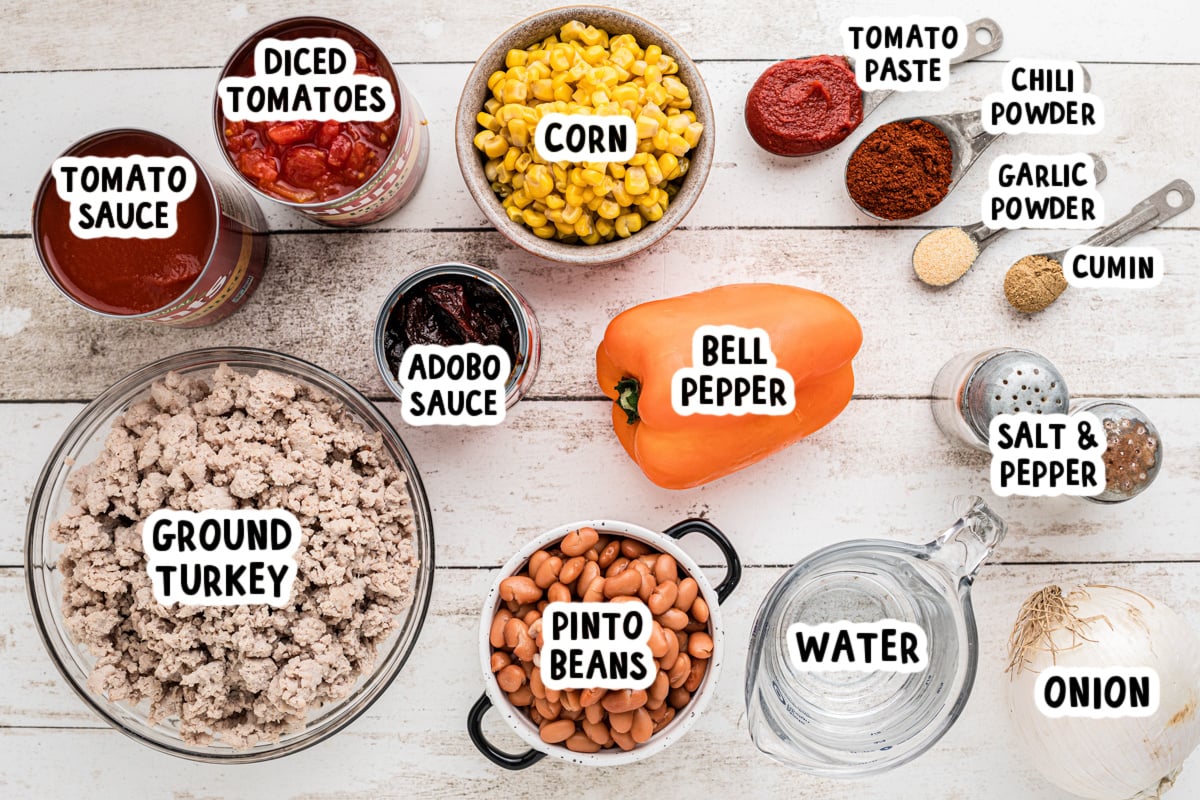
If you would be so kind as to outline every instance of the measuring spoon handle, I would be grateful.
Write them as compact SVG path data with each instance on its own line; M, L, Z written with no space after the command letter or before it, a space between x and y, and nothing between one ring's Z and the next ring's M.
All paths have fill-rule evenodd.
M970 61L998 50L1003 45L1003 32L997 23L989 18L983 18L966 24L967 44L963 51L957 56L951 59L951 64L957 64ZM990 35L990 40L985 44L981 44L976 37L979 30L987 31Z
M979 253L1000 234L1012 229L1006 228L991 228L982 221L969 225L963 226L963 231L974 240ZM1107 169L1106 164L1100 155L1095 153L1090 153L1094 166L1094 176L1096 185L1101 183L1107 178Z
M1099 247L1118 245L1138 234L1158 226L1193 206L1195 195L1192 187L1183 179L1176 179L1135 206L1124 216L1099 231L1080 244ZM1177 206L1173 206L1166 200L1171 192L1179 192L1183 201Z
M963 51L949 62L953 65L970 61L998 50L1003 45L1003 32L997 23L988 17L966 24L967 44ZM893 94L895 90L874 90L862 92L863 114L864 119L889 97ZM976 36L979 30L986 30L992 37L988 43L982 44L977 41ZM854 59L845 58L851 69L855 68Z

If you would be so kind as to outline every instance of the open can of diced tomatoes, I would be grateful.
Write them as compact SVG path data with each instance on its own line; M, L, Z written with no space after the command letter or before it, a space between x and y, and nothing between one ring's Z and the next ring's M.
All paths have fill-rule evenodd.
M218 142L231 166L253 191L325 225L344 227L360 226L378 221L400 209L414 195L428 163L429 139L426 119L412 95L398 79L380 48L360 31L339 21L320 17L297 17L276 22L251 35L235 51L221 72L221 79L256 77L255 49L263 39L283 40L337 38L349 44L355 52L354 74L383 77L392 88L396 111L383 122L341 122L317 119L253 122L228 120L222 102L219 81L214 100L214 123Z
M259 284L267 262L268 242L266 222L253 196L236 181L208 169L176 143L156 133L137 129L116 129L99 132L72 145L61 157L120 159L134 157L187 158L195 168L195 185L190 195L176 206L176 231L166 238L79 237L73 229L71 204L60 196L53 168L45 175L34 201L32 227L36 250L44 269L59 290L77 305L102 316L148 321L180 327L202 327L223 319L245 304Z

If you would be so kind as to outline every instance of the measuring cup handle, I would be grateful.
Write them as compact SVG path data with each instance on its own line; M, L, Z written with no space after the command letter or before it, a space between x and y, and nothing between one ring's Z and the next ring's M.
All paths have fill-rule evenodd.
M742 568L739 556L728 538L717 528L705 519L694 518L680 522L665 531L666 536L678 540L691 533L698 533L710 539L721 551L726 561L727 571L725 578L715 589L719 601L723 602L735 589L742 577Z
M998 50L1003 44L1003 32L995 21L989 18L982 18L966 25L966 46L960 54L951 60L951 64L958 64L975 59ZM976 37L979 30L987 31L990 36L989 41L985 44L978 41Z
M467 728L471 741L482 754L495 764L509 770L520 770L528 768L545 757L547 753L531 749L520 755L511 754L497 749L484 735L482 729L482 719L493 704L485 692L473 706L468 715Z

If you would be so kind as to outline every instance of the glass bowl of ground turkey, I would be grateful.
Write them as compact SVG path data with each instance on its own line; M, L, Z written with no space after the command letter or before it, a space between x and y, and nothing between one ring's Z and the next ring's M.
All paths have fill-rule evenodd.
M25 556L27 587L37 628L53 661L71 688L106 722L146 746L191 760L227 763L262 761L299 751L331 736L363 713L399 674L422 628L432 585L434 546L430 510L417 469L395 429L369 401L343 380L305 361L262 350L225 348L190 351L147 365L118 382L83 409L56 444L34 490L27 526ZM279 509L293 513L301 533L291 591L283 605L196 606L158 603L149 578L140 531L150 514L163 508L195 512L240 509Z

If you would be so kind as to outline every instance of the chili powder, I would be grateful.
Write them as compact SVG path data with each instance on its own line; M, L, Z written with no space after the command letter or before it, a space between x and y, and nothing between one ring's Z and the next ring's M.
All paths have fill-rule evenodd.
M938 127L923 119L886 123L866 137L849 159L846 172L846 184L851 197L859 206L878 217L890 220L908 219L932 209L946 196L950 188L953 154L949 139Z

